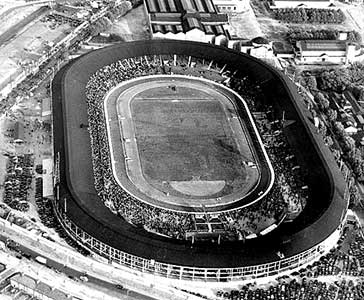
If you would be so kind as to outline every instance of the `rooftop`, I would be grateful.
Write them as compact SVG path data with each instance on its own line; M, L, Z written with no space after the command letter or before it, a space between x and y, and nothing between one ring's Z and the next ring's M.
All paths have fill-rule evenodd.
M46 296L50 298L51 299L64 300L68 299L67 295L61 291L56 289L54 289L48 285L42 282L37 281L33 278L29 276L25 275L17 274L11 278L12 281L17 282L17 283Z
M269 40L266 39L266 38L259 36L254 38L250 41L253 43L262 45L267 44L269 44Z
M299 47L301 51L322 51L320 50L329 51L345 51L346 49L347 42L346 41L334 40L301 40L296 42L298 48Z
M207 34L212 34L216 36L221 35L219 34L223 35L225 31L222 25L204 25L192 27L188 26L190 25L185 23L184 24L183 26L179 24L177 25L173 25L165 24L167 25L159 24L152 24L152 29L153 33L159 32L164 34L169 33L177 34L178 33L184 33L194 28L196 28L200 30L205 32Z
M212 13L216 14L217 12L214 5L213 6L212 0L146 0L145 2L147 7L148 13L157 12L166 13L181 12L194 13L192 12L207 13Z
M222 34L226 35L224 28L221 25L228 23L228 16L217 12L211 0L146 0L145 4L150 20L152 32L169 33L185 33L191 30L196 29L203 31L206 34L213 34L217 35Z

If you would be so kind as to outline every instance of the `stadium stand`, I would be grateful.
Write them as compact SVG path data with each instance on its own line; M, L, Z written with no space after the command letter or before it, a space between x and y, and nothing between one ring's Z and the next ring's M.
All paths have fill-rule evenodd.
M89 127L93 153L93 158L95 185L101 199L114 211L133 224L142 225L145 229L174 238L184 239L189 231L198 231L191 215L163 210L145 204L135 199L120 187L113 176L106 130L106 124L103 117L104 113L103 101L106 93L118 84L134 77L162 74L180 74L189 76L193 74L216 81L224 83L238 92L244 97L247 92L259 95L259 89L247 80L242 84L240 78L234 78L231 71L210 62L202 62L198 59L190 56L164 55L166 56L138 57L130 58L105 66L94 74L90 79L86 87L89 111ZM224 224L225 238L232 240L239 238L244 240L246 236L256 236L267 227L281 220L288 210L295 211L304 209L307 198L307 190L303 189L306 185L300 173L299 165L295 171L294 156L290 150L281 129L282 124L279 120L269 119L266 112L270 107L259 107L264 111L260 111L259 129L274 165L277 181L272 191L258 204L246 209L240 209L227 213L214 215ZM254 99L250 99L249 103L254 104ZM254 106L250 108L254 111Z
M90 249L114 261L136 269L154 273L171 278L190 280L196 279L224 281L234 278L244 278L274 275L279 271L297 267L327 252L338 236L347 209L346 185L334 159L308 119L309 115L290 81L277 71L252 57L224 48L206 44L182 41L154 40L117 45L92 52L70 63L58 73L53 83L53 95L56 180L55 191L56 199L54 203L60 219L71 235ZM270 233L251 240L209 244L203 243L191 247L190 243L179 240L191 224L184 214L177 213L170 219L178 219L177 227L185 225L180 232L175 231L175 221L166 229L163 223L151 224L152 230L162 230L163 234L177 237L173 239L151 233L138 226L132 225L124 219L136 217L131 223L138 223L140 218L148 226L148 217L137 213L144 206L125 193L119 194L120 198L108 202L97 172L105 172L108 188L113 188L109 183L113 180L103 168L109 164L108 151L103 144L95 146L98 141L102 141L105 132L101 126L97 133L89 135L93 125L90 124L90 110L102 118L96 103L86 96L92 92L97 98L120 81L151 74L176 74L178 70L185 75L200 76L229 86L243 96L256 116L262 118L257 123L267 135L263 138L271 157L289 162L286 167L277 163L280 185L272 189L276 194L272 195L278 205L269 214L280 215L281 211L303 207L303 211L290 223L283 223ZM123 202L137 210L131 215L118 205ZM157 214L161 220L166 212L148 208L151 214ZM282 153L276 153L275 148L286 144L290 146ZM103 81L103 86L98 87L97 76ZM119 64L116 70L109 68L114 64ZM244 84L253 88L244 91ZM117 215L120 208L124 218ZM86 123L88 130L79 126ZM98 72L105 67L104 75ZM242 91L238 90L237 84L241 85ZM98 157L105 158L101 164Z

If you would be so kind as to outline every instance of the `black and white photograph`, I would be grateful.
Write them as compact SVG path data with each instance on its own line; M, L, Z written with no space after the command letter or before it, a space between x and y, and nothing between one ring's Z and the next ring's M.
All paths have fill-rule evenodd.
M0 300L364 300L364 0L0 0Z

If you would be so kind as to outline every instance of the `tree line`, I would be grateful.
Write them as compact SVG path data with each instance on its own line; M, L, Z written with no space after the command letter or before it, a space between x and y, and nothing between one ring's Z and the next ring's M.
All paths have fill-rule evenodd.
M355 63L346 68L340 68L329 70L324 69L316 71L315 73L307 72L303 74L300 79L300 83L312 93L316 107L311 107L311 111L314 117L319 116L324 122L320 122L319 131L323 136L326 143L333 152L336 157L343 158L353 172L355 176L359 181L364 182L364 170L363 147L357 147L355 140L345 132L343 123L337 119L338 115L337 111L330 103L331 98L330 93L334 92L340 94L347 90L351 92L358 101L364 101L364 64L359 63Z
M287 39L291 44L295 44L298 40L336 40L339 38L340 30L330 29L313 30L297 29L290 29L287 33ZM347 32L347 41L361 44L362 40L361 39L361 35L356 31L352 30L352 31Z
M309 8L279 8L274 10L274 14L276 19L286 22L291 23L306 23L333 24L338 24L342 23L345 19L344 13L339 9L331 9Z

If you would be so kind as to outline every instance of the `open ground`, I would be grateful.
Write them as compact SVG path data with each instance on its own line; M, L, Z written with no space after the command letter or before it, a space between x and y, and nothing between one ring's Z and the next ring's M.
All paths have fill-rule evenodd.
M55 43L59 41L65 36L65 32L71 28L69 24L63 24L51 29L48 22L41 22L42 14L37 19L28 24L21 30L17 33L15 37L3 45L0 45L0 61L1 69L5 71L0 73L0 87L2 87L12 80L26 68L28 64L38 60L47 50L49 43ZM28 13L29 8L22 8Z
M135 8L130 11L124 16L114 22L112 26L107 32L116 34L122 37L126 41L132 41L136 40L149 39L150 35L149 30L147 18L145 14L143 5L141 5Z

